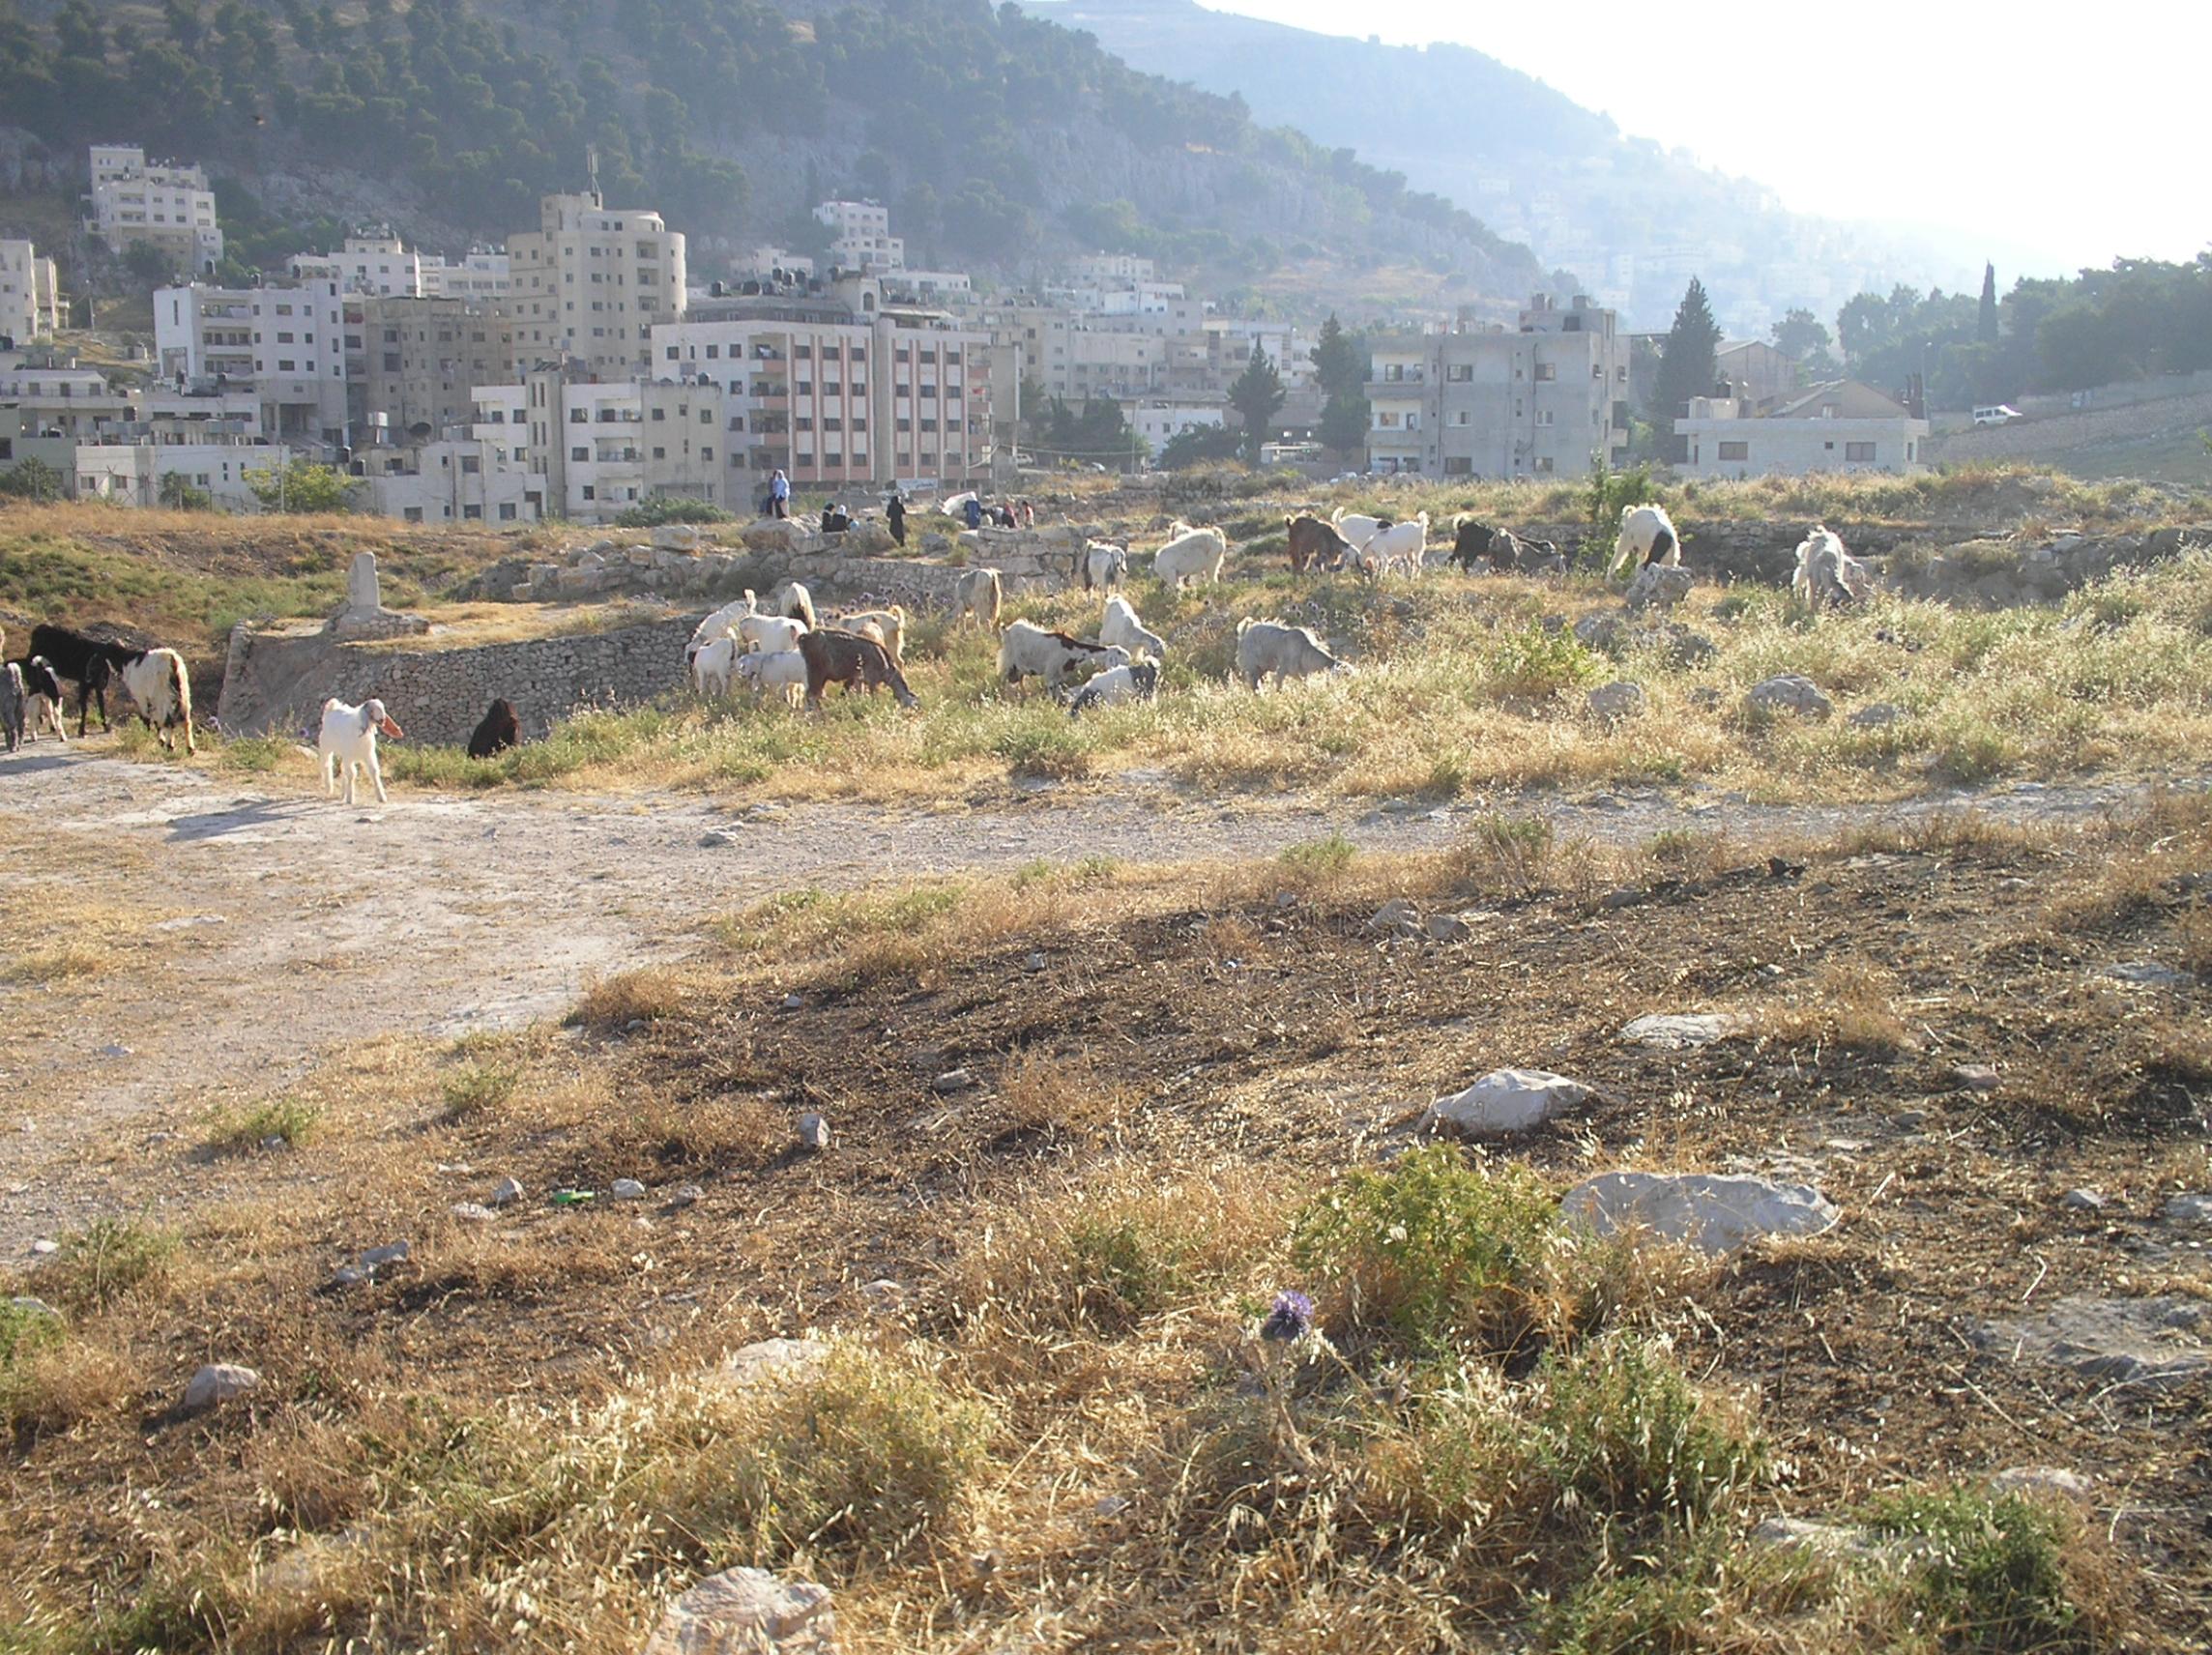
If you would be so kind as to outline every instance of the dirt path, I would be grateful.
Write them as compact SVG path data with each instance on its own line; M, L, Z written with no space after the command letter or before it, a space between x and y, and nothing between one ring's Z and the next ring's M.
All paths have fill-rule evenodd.
M1100 852L1136 863L1257 857L1338 830L1366 850L1410 850L1447 844L1485 810L1543 813L1562 831L1634 844L1668 827L1720 826L1744 838L1830 832L1847 823L1969 806L2015 821L2080 818L2125 801L2137 789L2035 787L1898 806L1773 808L1663 795L1536 796L1379 810L1277 799L1203 802L1142 781L1123 793L1036 791L1004 806L933 810L829 803L731 811L692 796L422 795L355 809L179 767L143 765L44 747L0 760L0 822L18 853L9 878L63 902L95 887L108 903L158 913L143 969L50 985L0 984L0 1075L12 1101L0 1146L0 1259L98 1209L106 1147L140 1141L150 1122L232 1097L260 1097L306 1070L328 1045L396 1033L453 1034L560 1015L591 977L679 956L700 946L702 922L777 890L1072 860Z

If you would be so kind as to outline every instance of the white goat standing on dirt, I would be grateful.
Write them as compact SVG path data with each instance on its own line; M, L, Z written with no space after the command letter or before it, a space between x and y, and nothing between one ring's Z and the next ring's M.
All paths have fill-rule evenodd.
M388 802L376 747L379 732L394 740L402 738L403 730L390 717L381 699L371 699L357 708L333 697L324 703L318 746L328 797L335 788L334 766L344 770L344 803L354 805L357 769L365 769L374 785L379 804Z

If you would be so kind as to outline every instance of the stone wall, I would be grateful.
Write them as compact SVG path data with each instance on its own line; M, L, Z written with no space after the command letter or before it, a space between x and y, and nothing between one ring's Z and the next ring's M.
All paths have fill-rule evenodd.
M684 683L684 649L705 609L695 609L673 619L611 630L444 651L397 649L339 641L329 634L256 634L243 624L233 631L218 715L224 730L236 734L312 732L319 724L321 703L332 695L353 704L378 697L412 740L440 744L464 742L494 697L513 703L527 737L541 737L557 722L588 708L642 705Z

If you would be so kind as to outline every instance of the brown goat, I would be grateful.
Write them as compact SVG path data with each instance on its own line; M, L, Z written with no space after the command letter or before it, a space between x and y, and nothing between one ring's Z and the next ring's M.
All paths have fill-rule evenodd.
M829 683L844 684L848 695L858 688L873 693L880 686L888 685L901 706L912 708L918 702L884 647L873 639L833 627L819 627L800 634L797 646L807 669L807 706L819 709L824 690Z

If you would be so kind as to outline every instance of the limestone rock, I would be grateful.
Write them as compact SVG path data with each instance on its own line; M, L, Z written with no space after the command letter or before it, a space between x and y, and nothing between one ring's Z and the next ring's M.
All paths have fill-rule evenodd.
M1641 685L1631 681L1622 680L1610 682L1591 690L1586 700L1591 714L1610 722L1642 714L1647 707L1646 697Z
M1704 1014L1648 1014L1635 1018L1621 1028L1618 1035L1624 1042L1656 1050L1677 1051L1702 1047L1729 1037L1744 1029L1745 1019L1730 1013L1708 1013Z
M1426 932L1432 940L1446 943L1456 943L1466 940L1471 933L1471 926L1460 915L1448 914L1431 915L1426 923Z
M740 1389L768 1382L806 1377L820 1367L831 1350L828 1343L810 1339L772 1338L745 1346L728 1356L723 1365L723 1376L730 1384Z
M1949 1077L1955 1085L1965 1090L1983 1092L1995 1090L2000 1083L1999 1071L1993 1065L1978 1063L1963 1063L1952 1066Z
M801 1147L811 1151L823 1151L829 1147L830 1141L830 1129L825 1117L818 1113L808 1113L800 1117L798 1129Z
M494 1206L505 1206L520 1201L524 1194L523 1186L511 1176L502 1179L492 1192L491 1203Z
M1976 1342L2002 1358L2040 1362L2066 1367L2091 1379L2156 1390L2173 1386L2212 1367L2212 1306L2177 1296L2109 1298L2080 1295L2058 1300L2040 1317L2021 1321L1992 1321L1975 1330Z
M1811 1186L1785 1184L1750 1176L1615 1172L1586 1179L1570 1190L1561 1201L1561 1215L1604 1234L1628 1226L1640 1226L1666 1239L1683 1241L1707 1252L1731 1252L1769 1235L1815 1235L1829 1230L1840 1220L1838 1210Z
M2009 1467L1991 1478L1992 1491L1999 1494L2056 1495L2075 1501L2086 1503L2094 1497L2094 1481L2089 1477L2067 1468L2043 1466Z
M496 1221L498 1215L492 1208L477 1203L464 1202L451 1205L450 1211L454 1218L465 1223L487 1223Z
M1491 1072L1461 1092L1435 1100L1423 1118L1422 1125L1430 1130L1441 1129L1470 1137L1523 1132L1588 1100L1593 1089L1569 1077L1539 1070L1502 1069Z
M1382 905L1371 915L1368 924L1370 929L1411 936L1420 925L1420 915L1414 904L1406 898L1396 898Z
M832 1596L829 1588L808 1581L789 1581L764 1570L741 1567L704 1579L668 1605L640 1655L832 1655L836 1645Z
M2106 1206L2106 1200L2101 1193L2087 1188L2077 1188L2067 1192L2062 1199L2062 1205L2069 1210L2100 1211Z
M963 1066L943 1072L935 1077L931 1084L934 1090L940 1093L951 1093L973 1089L976 1084L971 1071Z
M1695 583L1691 571L1680 566L1652 564L1643 567L1630 583L1624 595L1624 601L1628 614L1639 615L1648 610L1670 611L1686 598Z
M670 523L655 526L652 535L652 544L656 549L691 552L697 552L701 543L700 532L695 525Z
M188 1383L182 1404L185 1413L197 1413L217 1407L224 1402L256 1389L261 1383L259 1373L249 1368L229 1364L206 1364L196 1371Z
M2134 986L2166 987L2185 986L2195 980L2189 973L2176 971L2153 961L2139 961L2118 962L2106 968L2101 974L2108 978Z
M647 1188L642 1182L629 1178L618 1178L613 1181L610 1191L611 1199L618 1201L638 1201L647 1198Z
M740 532L740 540L749 551L797 551L808 537L800 524L789 519L762 519L748 525Z
M1782 674L1763 680L1747 693L1747 706L1753 711L1768 712L1788 712L1819 718L1826 718L1834 709L1831 699L1809 679L1797 674Z
M2167 1202L2163 1209L2164 1218L2172 1223L2212 1227L2212 1194L2185 1193L2173 1197Z
M1899 709L1887 702L1878 702L1871 704L1852 712L1847 720L1848 725L1859 728L1875 728L1885 727L1898 721L1903 716Z

